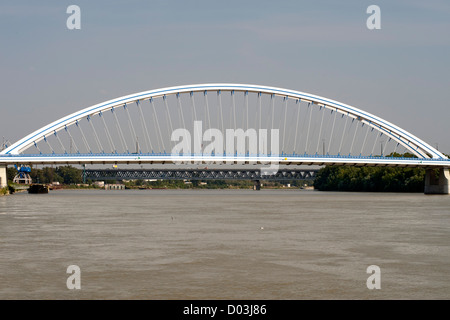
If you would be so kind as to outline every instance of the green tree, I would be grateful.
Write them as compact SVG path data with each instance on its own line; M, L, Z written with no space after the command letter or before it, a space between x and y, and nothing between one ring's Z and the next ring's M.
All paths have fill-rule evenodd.
M82 183L82 170L73 167L69 165L70 166L62 166L57 168L56 170L56 174L61 177L64 184L77 184Z

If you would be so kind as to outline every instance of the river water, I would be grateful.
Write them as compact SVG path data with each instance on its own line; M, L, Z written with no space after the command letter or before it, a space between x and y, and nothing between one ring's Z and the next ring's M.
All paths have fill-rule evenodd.
M366 193L340 193L299 190L160 190L57 190L45 195L17 194L0 198L0 299L295 299L450 299L450 196L427 196L422 194ZM66 285L68 265L78 265L81 271L81 290L69 290ZM366 284L368 277L367 268L372 265L379 266L381 289L369 290Z

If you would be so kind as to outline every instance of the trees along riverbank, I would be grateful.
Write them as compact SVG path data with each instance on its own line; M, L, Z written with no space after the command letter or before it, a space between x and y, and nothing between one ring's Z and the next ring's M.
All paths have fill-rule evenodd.
M326 166L319 171L314 181L314 188L321 191L355 191L378 192L424 192L425 168L372 167L334 166ZM124 183L127 188L150 188L187 189L191 188L218 189L245 189L253 187L253 181L248 180L210 180L205 183L194 181L186 183L181 180L162 180L154 181L132 180ZM30 175L34 183L50 184L56 182L66 186L76 186L82 184L82 170L71 166L45 167L41 169L32 168ZM264 188L283 188L288 183L293 187L303 187L305 183L310 185L312 181L298 181L274 182L264 181ZM12 181L17 172L14 168L8 167L7 172L8 180ZM409 153L402 154L395 153L388 156L395 157L414 157ZM93 181L85 181L91 186ZM116 181L104 181L108 183L116 183ZM0 190L0 193L8 192L6 190Z
M323 191L355 191L378 192L424 192L425 168L420 168L379 167L363 167L341 166L326 166L319 171L314 182L314 188ZM413 155L408 153L404 154L395 154L388 155L392 157L413 157Z

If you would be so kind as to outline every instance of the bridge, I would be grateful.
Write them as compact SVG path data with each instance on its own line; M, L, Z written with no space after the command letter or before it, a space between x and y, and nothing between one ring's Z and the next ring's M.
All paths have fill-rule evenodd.
M39 129L10 145L0 152L0 186L6 186L6 165L59 164L147 164L153 167L174 164L182 166L203 164L212 165L258 165L260 169L276 174L280 166L325 165L422 167L427 169L424 193L449 193L450 161L446 156L413 134L381 118L355 107L326 98L294 90L264 86L240 84L199 84L164 88L128 95L100 103L70 114ZM393 155L409 153L412 157L397 157Z
M160 180L255 180L283 181L304 180L314 180L318 169L301 170L297 169L280 169L274 174L266 175L261 170L255 169L167 169L154 169L150 170L146 169L127 170L105 169L92 169L83 171L83 178L93 180L149 180L153 179Z

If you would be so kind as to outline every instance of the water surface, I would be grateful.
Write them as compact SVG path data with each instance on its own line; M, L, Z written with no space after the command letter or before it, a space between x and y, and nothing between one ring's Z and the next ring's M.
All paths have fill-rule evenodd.
M294 190L128 190L115 191L94 190L57 190L45 195L18 194L0 198L0 299L450 299L450 196L428 196L421 194L341 193ZM366 268L374 264L381 268L381 290L368 290ZM81 290L67 290L68 265L78 265L81 270Z

